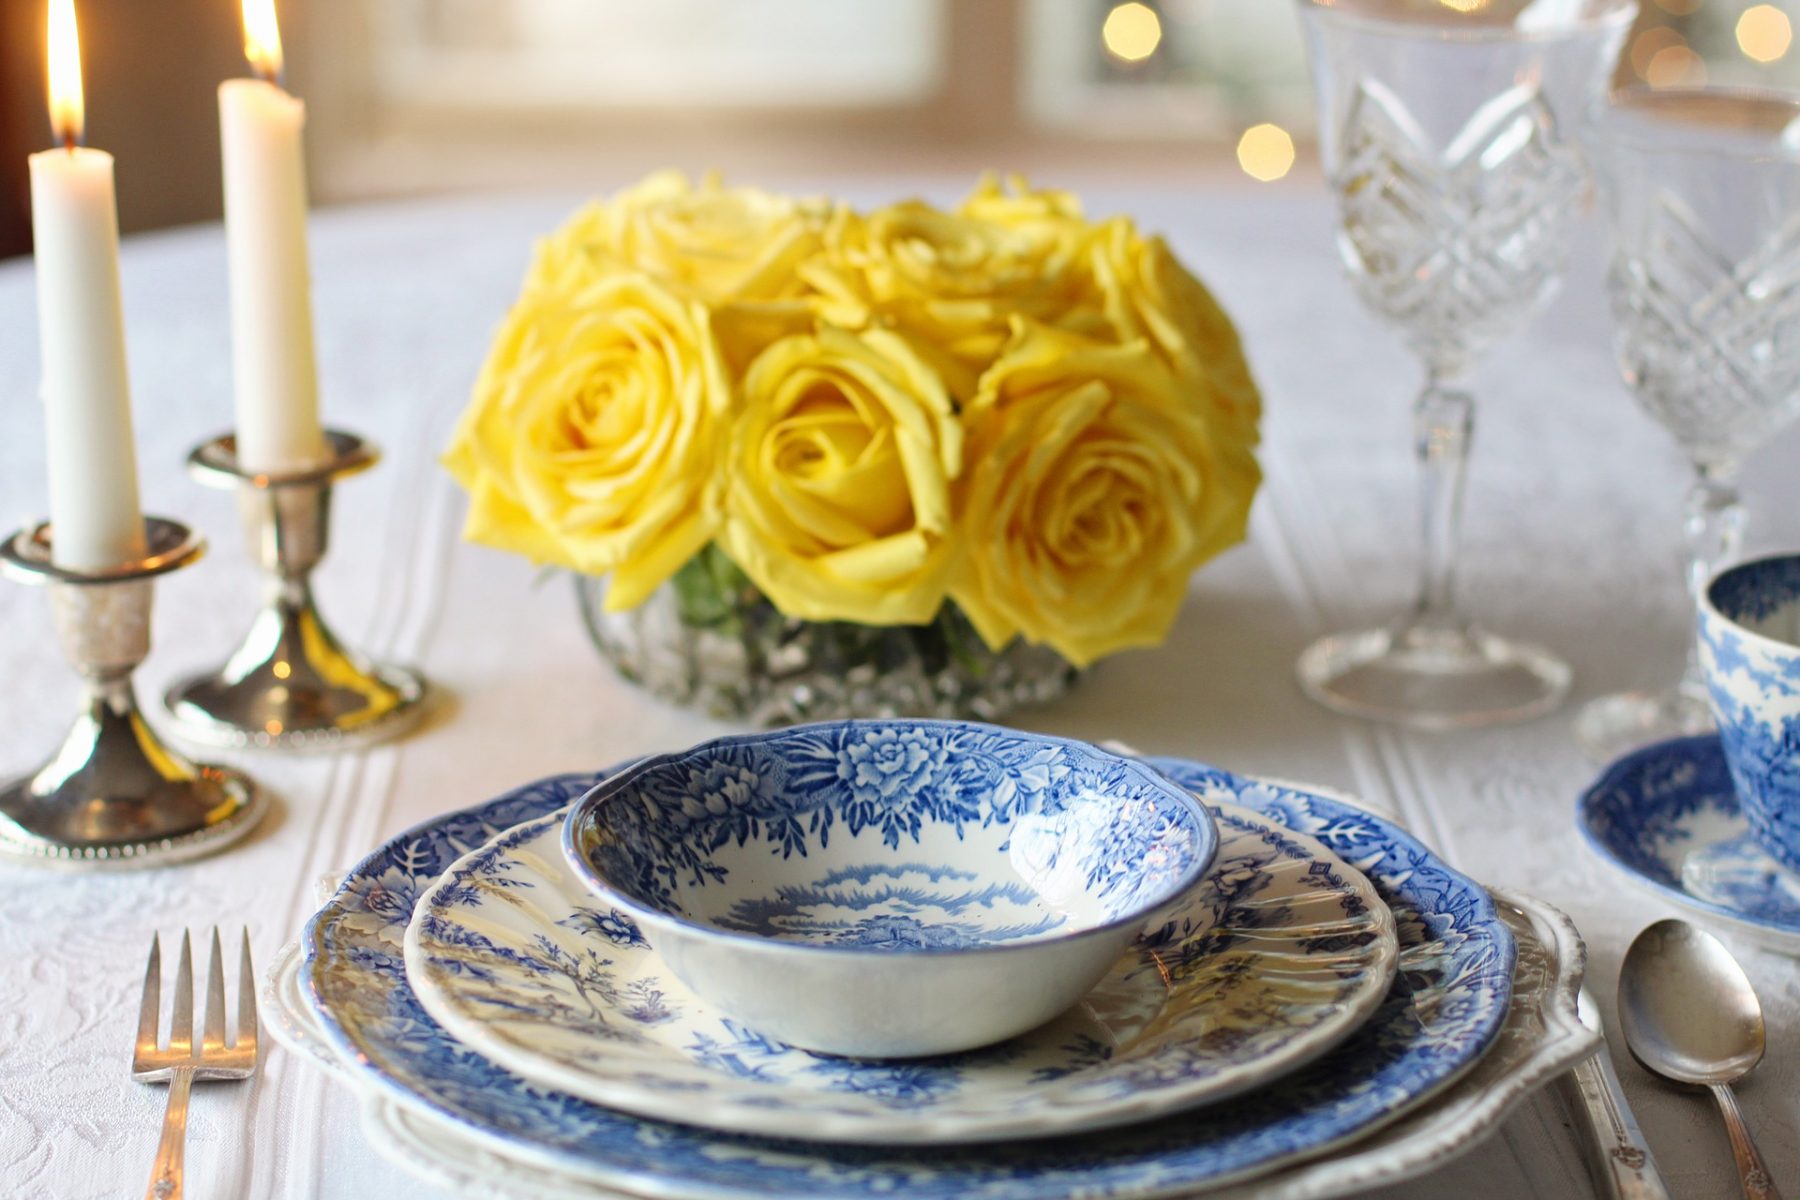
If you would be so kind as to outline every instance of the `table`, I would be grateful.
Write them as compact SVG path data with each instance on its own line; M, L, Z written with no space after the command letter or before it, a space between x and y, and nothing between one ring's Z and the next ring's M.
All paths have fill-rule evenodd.
M87 878L0 867L0 1191L65 1200L136 1193L152 1159L164 1092L128 1081L127 1055L149 933L245 921L264 964L315 908L314 883L409 824L537 776L687 744L726 727L649 700L607 672L586 644L566 581L538 582L529 564L458 541L461 498L435 463L530 249L579 199L564 195L400 203L319 213L312 246L327 421L382 443L386 463L341 488L334 549L318 580L327 613L359 646L421 664L450 699L432 725L399 744L347 757L243 759L283 802L251 841L215 860L149 873ZM1336 277L1326 196L1304 180L1267 188L1219 179L1137 183L1073 178L1094 212L1126 211L1164 232L1238 317L1267 397L1267 478L1248 543L1205 569L1167 646L1108 659L1065 701L1017 718L1030 727L1347 788L1394 812L1478 879L1539 894L1569 911L1589 938L1594 992L1610 1015L1618 962L1635 929L1673 909L1624 882L1583 846L1572 824L1573 797L1594 773L1569 736L1570 709L1520 729L1421 735L1341 720L1307 703L1292 679L1292 659L1315 634L1390 616L1411 594L1415 494L1407 437L1416 369ZM1614 376L1592 236L1553 312L1483 369L1463 582L1474 609L1497 628L1558 648L1578 670L1574 700L1674 678L1688 621L1676 576L1684 466L1668 438L1636 409ZM227 497L193 486L180 468L187 448L230 424L224 241L213 226L129 239L122 262L146 510L187 520L212 538L207 561L158 584L154 653L139 676L147 699L179 673L220 660L241 633L257 587ZM409 1199L435 1193L385 1161L361 1134L353 1100L309 1066L274 1048L253 1085L196 1088L188 1160L194 1196ZM37 591L0 584L0 774L26 770L58 740L76 693ZM1475 1152L1390 1197L1588 1197L1590 1187L1561 1103L1549 1093L1521 1110ZM0 514L12 528L43 515L45 500L31 264L0 263L0 373L8 396L0 439ZM1777 1178L1800 1181L1800 976L1794 962L1734 940L1769 1012L1771 1054L1740 1092ZM1735 1196L1726 1141L1707 1100L1666 1090L1632 1064L1612 1031L1623 1080L1676 1197ZM1747 473L1755 545L1800 545L1800 434L1762 453ZM870 202L918 192L950 201L966 180L914 178L778 181Z

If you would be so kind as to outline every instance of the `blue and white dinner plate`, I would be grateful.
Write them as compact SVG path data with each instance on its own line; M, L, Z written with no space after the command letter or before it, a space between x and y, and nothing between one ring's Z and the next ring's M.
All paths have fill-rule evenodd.
M1336 1050L1271 1086L1200 1114L1052 1141L917 1150L786 1142L709 1132L623 1114L529 1082L459 1042L426 1012L405 978L401 940L416 900L454 861L509 827L556 812L593 785L596 775L563 776L519 789L487 804L425 823L387 843L358 867L306 930L304 976L310 1003L336 1053L368 1087L436 1117L515 1160L535 1162L613 1187L657 1197L713 1200L798 1195L935 1200L979 1196L991 1200L1142 1198L1184 1194L1325 1152L1390 1122L1470 1069L1493 1042L1508 1013L1515 945L1486 892L1388 822L1335 799L1172 760L1155 764L1210 801L1240 804L1310 837L1368 875L1396 918L1401 957L1395 982L1374 1015Z
M868 1061L813 1054L784 1045L723 1016L685 988L627 917L597 902L561 854L561 812L522 824L459 861L423 896L405 937L407 976L425 1009L466 1045L525 1077L609 1107L732 1132L879 1144L964 1142L1057 1135L1124 1124L1240 1094L1320 1056L1353 1032L1387 994L1398 955L1392 917L1368 880L1315 842L1235 804L1212 808L1221 841L1213 870L1068 1013L1015 1039L987 1049L928 1060Z
M1757 846L1739 804L1719 737L1715 734L1662 741L1629 754L1609 766L1579 800L1577 820L1589 843L1614 865L1671 900L1724 920L1762 944L1791 953L1800 952L1800 879L1776 864Z

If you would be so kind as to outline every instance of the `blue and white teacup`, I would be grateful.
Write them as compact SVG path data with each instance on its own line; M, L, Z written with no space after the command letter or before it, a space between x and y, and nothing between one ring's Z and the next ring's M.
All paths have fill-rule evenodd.
M1704 590L1699 607L1699 651L1713 709L1739 800L1756 840L1774 860L1791 871L1800 872L1800 553L1749 561L1718 572Z

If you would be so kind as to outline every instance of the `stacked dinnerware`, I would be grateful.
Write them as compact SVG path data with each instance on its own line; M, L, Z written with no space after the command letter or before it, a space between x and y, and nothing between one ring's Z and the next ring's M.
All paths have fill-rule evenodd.
M271 979L283 1040L314 1055L364 1098L370 1138L411 1167L447 1184L485 1195L737 1198L785 1196L1043 1197L1225 1194L1253 1179L1258 1196L1327 1197L1408 1177L1475 1143L1512 1106L1594 1049L1574 1010L1584 953L1568 920L1535 900L1486 892L1400 829L1344 797L1171 759L1127 759L1078 743L963 722L841 722L724 740L618 769L543 780L399 834L348 874ZM853 1058L793 1044L894 1055Z

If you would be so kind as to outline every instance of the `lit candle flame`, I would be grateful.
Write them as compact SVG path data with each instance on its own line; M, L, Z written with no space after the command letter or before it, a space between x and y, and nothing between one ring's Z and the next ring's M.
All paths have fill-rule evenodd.
M283 53L274 0L241 0L245 37L245 53L252 67L261 78L269 82L277 82L283 69Z
M84 97L81 72L79 37L73 0L50 0L48 14L47 50L48 64L48 103L51 126L56 137L65 147L73 149L81 139L84 127Z

